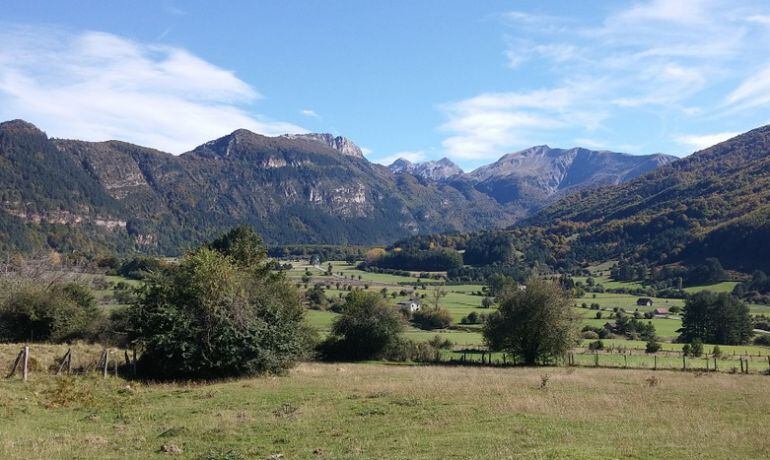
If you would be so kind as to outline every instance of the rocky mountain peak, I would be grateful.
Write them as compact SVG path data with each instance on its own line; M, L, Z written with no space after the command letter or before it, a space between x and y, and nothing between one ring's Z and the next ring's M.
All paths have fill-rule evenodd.
M329 133L309 133L305 134L285 134L280 137L291 139L300 139L309 141L319 143L335 150L344 155L359 158L364 158L362 149L349 139L341 136L335 136Z
M45 136L45 133L33 124L21 119L12 120L0 123L0 132L3 132L11 134L30 134L41 135Z
M450 160L445 157L439 160L413 163L403 158L398 159L388 166L389 170L394 173L408 173L417 176L436 181L448 179L463 174L463 170Z

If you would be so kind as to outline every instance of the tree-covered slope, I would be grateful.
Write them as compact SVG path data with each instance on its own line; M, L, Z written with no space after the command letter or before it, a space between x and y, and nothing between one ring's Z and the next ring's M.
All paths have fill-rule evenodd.
M766 125L672 163L624 184L574 194L559 201L523 224L542 228L568 236L563 249L565 255L580 260L599 260L625 255L662 263L683 260L700 260L706 257L716 257L731 268L746 270L757 268L770 268L770 259L766 243L770 229L770 127Z

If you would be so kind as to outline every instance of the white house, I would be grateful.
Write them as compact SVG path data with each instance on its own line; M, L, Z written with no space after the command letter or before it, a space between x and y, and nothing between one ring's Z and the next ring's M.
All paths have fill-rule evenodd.
M418 301L414 300L410 300L408 301L402 301L398 303L399 308L402 310L408 311L414 313L412 312L420 311L421 309L421 305Z

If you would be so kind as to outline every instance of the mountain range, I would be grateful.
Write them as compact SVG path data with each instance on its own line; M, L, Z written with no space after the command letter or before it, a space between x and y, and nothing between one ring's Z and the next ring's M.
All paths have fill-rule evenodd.
M718 258L726 267L745 272L757 269L770 270L770 146L770 125L753 130L669 164L620 185L590 190L584 190L566 197L519 224L523 227L538 227L542 233L563 236L558 257L586 261L629 257L659 266L679 262L696 263L708 257Z
M467 174L447 159L417 165L399 160L388 168L368 161L360 148L347 138L325 134L296 134L268 137L241 129L177 156L149 148L118 141L92 142L51 138L32 124L18 120L0 123L0 249L28 251L49 247L62 251L115 251L123 253L135 250L173 255L240 223L252 224L269 243L381 244L416 233L468 231L507 226L570 191L623 182L671 161L666 155L636 156L580 149L560 150L541 146L504 156L497 162Z

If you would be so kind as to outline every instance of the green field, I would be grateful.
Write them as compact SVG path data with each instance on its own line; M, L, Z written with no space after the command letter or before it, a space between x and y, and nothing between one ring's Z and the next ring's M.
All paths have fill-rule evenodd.
M325 291L328 298L333 299L346 295L345 285L349 284L358 289L367 289L372 292L378 292L385 287L389 293L405 290L410 293L414 287L405 283L416 283L419 279L391 275L375 274L364 272L345 262L332 262L335 273L343 272L345 277L323 275L323 271L301 262L295 262L293 270L288 273L291 278L298 282L308 268L313 275L309 285L320 283L332 286ZM630 314L636 311L642 313L657 308L684 307L683 299L652 298L653 307L639 307L635 304L640 296L610 293L588 293L583 297L574 300L576 305L597 303L602 309L602 319L595 319L596 310L576 308L578 315L582 317L581 326L602 327L607 321L612 322L613 308L621 308ZM475 293L482 291L483 286L478 284L444 285L447 295L441 299L441 305L449 310L455 324L459 324L461 319L473 311L482 314L488 314L493 310L480 307L483 297ZM411 328L407 329L405 336L415 340L428 340L437 335L446 336L459 346L483 346L483 341L479 325L469 327L478 331L422 331ZM651 321L655 327L657 335L664 341L673 341L678 335L677 330L681 328L681 319L675 314L668 318L640 319L644 321ZM308 312L309 322L324 335L328 332L330 326L336 314L331 312L312 311ZM689 288L691 293L700 290L712 290L716 292L730 292L736 283L725 282L720 284ZM433 286L413 290L418 296L425 295L423 302L429 301ZM760 305L750 305L752 313L770 313L770 306ZM604 278L596 276L604 282L609 269L600 265L599 268L594 267L595 273L605 273ZM747 346L740 349L754 349L756 354L769 351L770 348ZM388 301L394 304L410 297L398 295L394 298L388 295ZM681 350L681 344L664 344L672 346L676 350ZM623 342L630 345L633 341L616 340L612 342ZM340 282L343 289L336 289L336 282ZM644 343L640 343L639 348L644 349ZM362 280L357 280L360 273Z
M96 459L163 458L216 459L361 459L512 458L533 459L556 458L711 459L768 458L770 451L766 427L770 421L770 397L765 376L578 368L501 368L356 364L307 364L301 364L286 376L254 378L207 384L147 384L114 378L33 376L26 385L18 380L0 380L0 457L7 459Z

